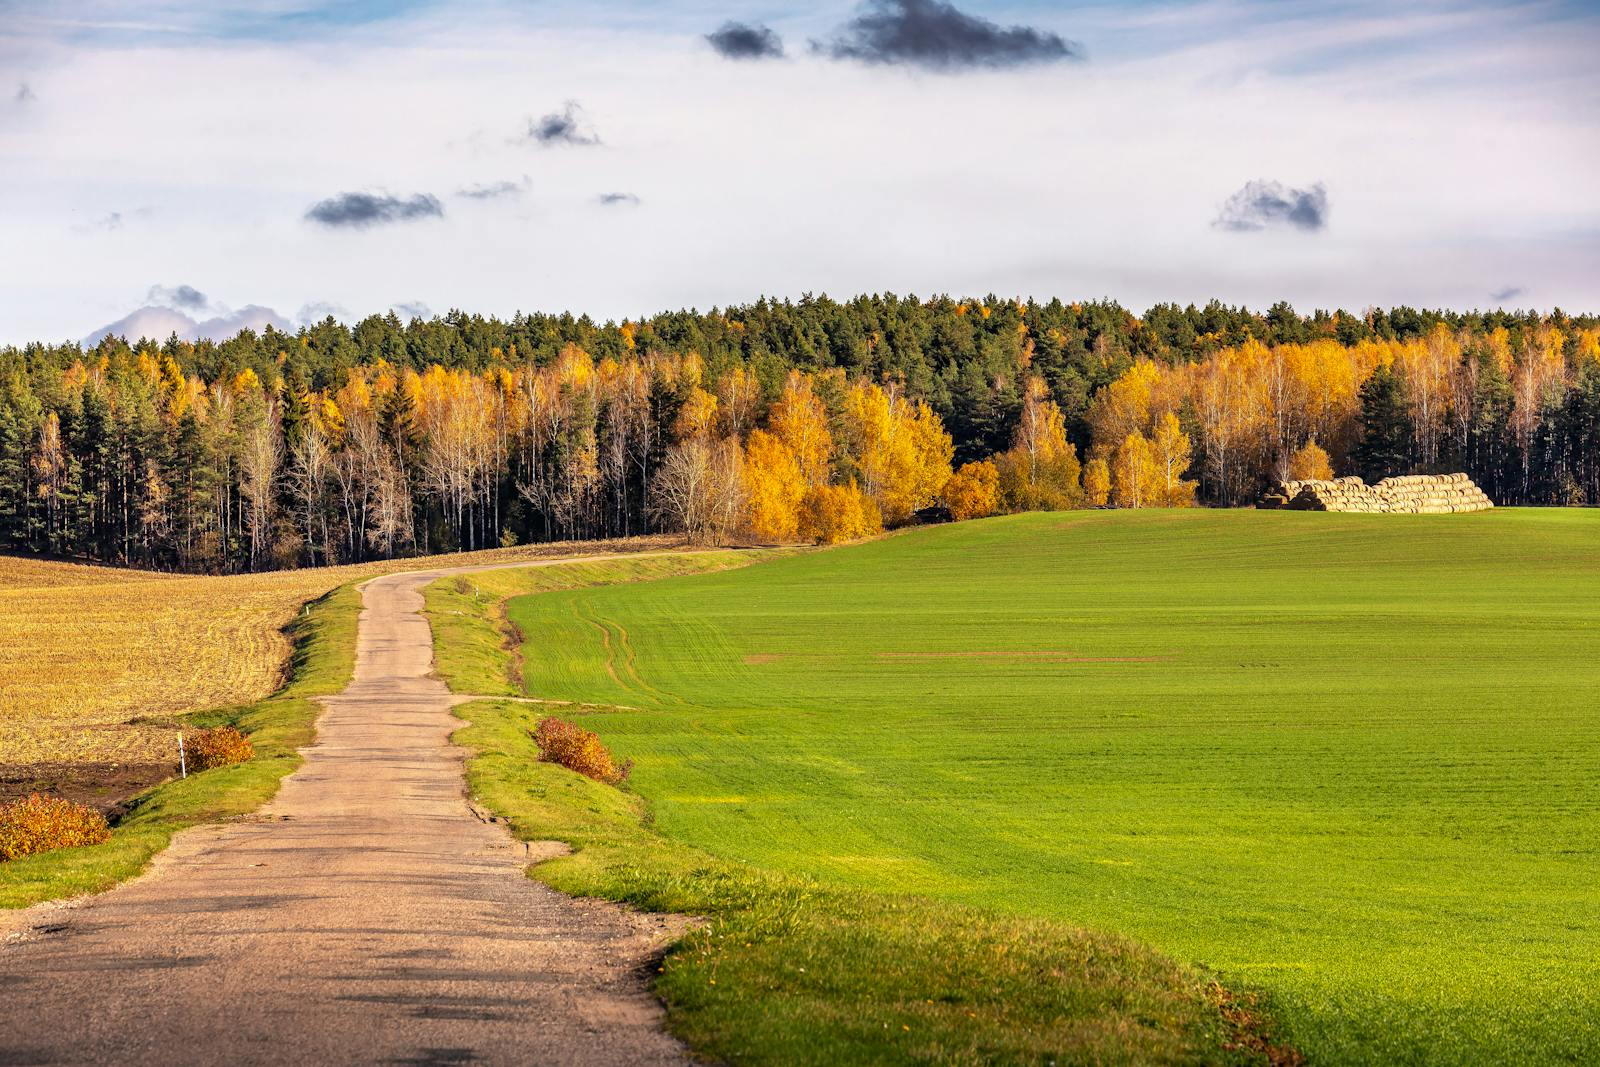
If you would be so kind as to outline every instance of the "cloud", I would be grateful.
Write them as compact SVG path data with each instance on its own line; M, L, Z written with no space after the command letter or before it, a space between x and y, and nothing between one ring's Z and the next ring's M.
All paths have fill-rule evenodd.
M431 308L426 303L419 301L395 303L391 309L403 317L409 319L413 318L428 319L432 318Z
M319 324L330 317L342 322L349 321L351 315L346 308L338 304L326 302L311 302L302 306L295 316L295 321L307 326Z
M95 221L94 225L99 228L107 230L116 230L121 228L123 224L123 216L121 212L112 211L107 215Z
M20 105L30 103L37 99L36 95L27 82L20 82L14 98L15 102Z
M1325 227L1328 213L1326 186L1319 182L1306 189L1288 188L1278 181L1255 180L1249 182L1226 200L1212 225L1217 228L1237 232L1261 231L1271 227L1286 226L1313 233Z
M371 226L443 216L442 206L437 198L429 194L418 193L403 199L388 195L350 192L345 192L318 202L306 212L305 219L332 228L366 228Z
M193 287L185 284L181 284L175 287L151 286L146 298L150 304L193 310L202 310L209 307L210 301L206 295Z
M717 53L725 58L737 60L779 58L784 56L783 42L776 32L764 25L727 21L718 30L706 35L706 39Z
M204 339L220 341L233 337L246 328L260 333L268 324L279 330L288 331L292 329L291 323L271 308L258 305L248 305L235 311L227 311L202 321L170 307L146 305L88 335L83 342L87 345L94 345L107 336L119 336L134 342L143 337L160 342L175 334L182 340L193 341Z
M455 195L461 198L476 200L490 200L523 195L531 180L525 176L520 182L504 181L469 186L458 189Z
M909 65L945 72L980 68L1000 69L1082 58L1081 46L1052 32L1021 25L1006 27L962 11L942 0L871 0L830 42L813 42L813 48L834 59L853 60L871 64Z
M601 194L598 198L598 202L605 206L638 205L642 202L636 194L623 192L612 192Z
M1517 299L1526 293L1526 289L1521 286L1507 286L1490 293L1490 299L1500 304Z
M601 143L599 137L585 122L581 106L576 101L568 101L562 111L550 113L529 122L526 138L545 146L595 146Z

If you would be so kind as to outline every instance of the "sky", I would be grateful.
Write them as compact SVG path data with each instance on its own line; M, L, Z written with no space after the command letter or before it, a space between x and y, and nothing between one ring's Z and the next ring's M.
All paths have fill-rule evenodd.
M363 316L570 310L604 320L814 293L843 298L862 292L1117 300L1137 311L1167 301L1313 307L1600 308L1600 3L1544 0L1517 3L1210 0L1089 4L963 0L584 2L561 0L248 0L230 5L192 0L0 0L0 344L87 339L103 332L222 337L242 327Z

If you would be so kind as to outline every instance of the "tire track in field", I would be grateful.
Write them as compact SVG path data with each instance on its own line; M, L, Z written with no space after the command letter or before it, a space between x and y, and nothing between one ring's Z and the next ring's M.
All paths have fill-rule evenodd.
M572 605L576 617L600 630L607 673L621 690L641 697L654 698L662 704L682 704L681 700L656 688L644 680L638 670L636 656L626 629L620 624L593 611L591 606L575 601Z

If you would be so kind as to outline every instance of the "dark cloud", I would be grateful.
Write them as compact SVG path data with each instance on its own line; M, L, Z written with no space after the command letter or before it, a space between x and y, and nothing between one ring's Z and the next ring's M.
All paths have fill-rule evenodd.
M970 15L941 0L869 0L860 13L827 42L813 42L813 48L833 58L876 64L910 65L938 71L1007 68L1082 58L1081 46L1054 33L1022 25L1004 27L980 17Z
M1526 288L1519 286L1508 286L1492 292L1489 297L1497 303L1502 303L1516 299L1526 294Z
M742 60L751 59L783 58L784 52L783 42L778 34L765 25L728 21L717 30L706 35L706 39L717 53L725 58Z
M623 192L602 193L598 198L599 203L606 206L638 205L642 202L636 194Z
M34 101L38 99L28 83L22 81L19 86L15 95L15 103L19 104L26 104Z
M146 301L156 304L193 310L206 309L211 303L206 295L193 287L185 284L181 284L175 287L151 286Z
M593 146L601 143L599 138L584 120L582 107L574 101L568 101L561 112L553 112L529 123L527 138L543 146Z
M419 193L404 199L382 194L345 192L318 202L306 212L305 219L332 228L366 228L371 226L444 216L442 206L435 196Z
M525 177L519 182L505 181L463 187L455 192L458 197L475 200L491 200L522 195L529 184L529 179Z
M1319 182L1306 189L1288 188L1278 181L1256 180L1248 183L1226 200L1213 223L1213 227L1238 232L1262 231L1270 227L1286 226L1313 233L1325 227L1328 213L1326 186Z

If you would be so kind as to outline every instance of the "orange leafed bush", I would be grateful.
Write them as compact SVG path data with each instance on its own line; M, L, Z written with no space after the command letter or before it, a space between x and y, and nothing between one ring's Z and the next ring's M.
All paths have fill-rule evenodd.
M245 735L231 726L222 726L185 735L184 742L188 767L192 771L201 771L244 762L254 757L253 745Z
M10 860L57 849L97 844L105 841L111 836L107 822L101 813L88 806L41 794L31 794L0 806L0 860Z
M598 735L571 722L554 717L549 717L540 721L533 733L542 761L555 763L575 772L608 784L617 784L627 779L632 767L631 759L617 764Z

